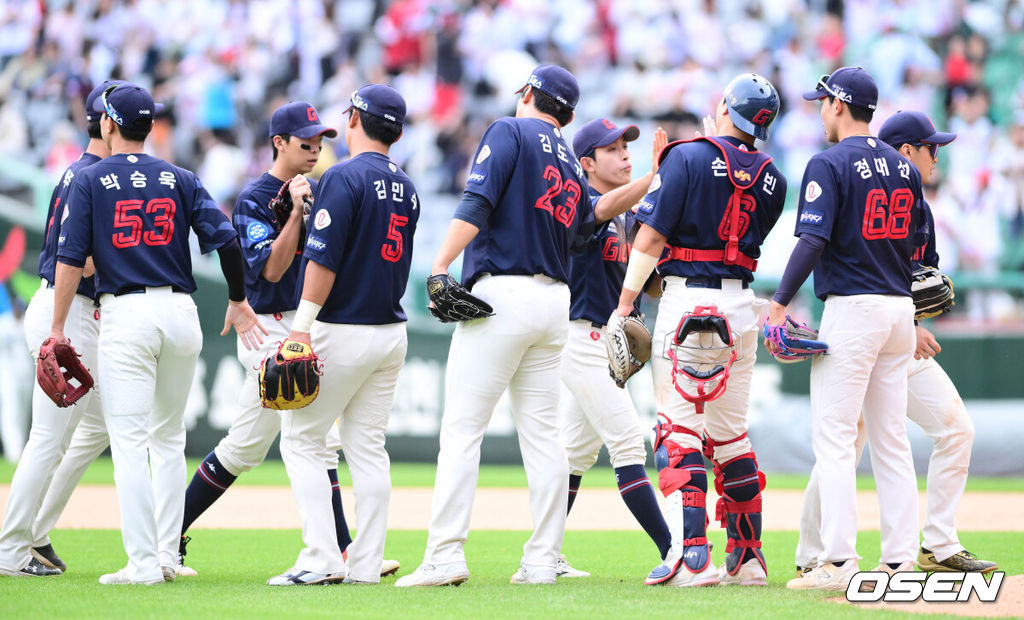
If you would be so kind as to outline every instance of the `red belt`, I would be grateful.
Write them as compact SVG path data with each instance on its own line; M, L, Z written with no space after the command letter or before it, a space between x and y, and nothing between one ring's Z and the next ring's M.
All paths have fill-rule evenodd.
M708 250L672 247L670 245L667 260L676 260L690 262L721 262L727 265L737 265L748 269L752 272L756 270L757 260L740 252L736 251L736 256L731 260L727 261L726 249Z

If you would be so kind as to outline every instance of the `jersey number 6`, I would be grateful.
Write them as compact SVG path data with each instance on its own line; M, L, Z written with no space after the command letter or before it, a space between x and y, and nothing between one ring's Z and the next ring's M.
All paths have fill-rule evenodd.
M908 235L911 216L911 209L914 203L913 193L908 188L900 188L895 190L888 196L884 190L878 188L869 190L866 200L862 229L862 237L867 240L892 239L905 239Z
M534 206L552 214L555 219L567 228L571 227L576 211L576 207L582 192L579 184L569 178L563 183L561 175L558 169L551 165L547 165L542 177L551 184L545 193L537 199ZM563 192L567 194L563 205L553 205L551 201Z
M173 219L176 209L176 203L171 198L155 198L146 202L137 199L129 200L120 200L115 203L114 224L115 231L112 237L112 242L115 247L120 249L138 246L140 241L149 246L163 246L170 243L174 232L174 224ZM152 223L154 230L147 230L143 232L144 224L141 215L132 212L141 209L145 203L145 214L156 214L153 218ZM130 229L126 232L120 229L126 228Z

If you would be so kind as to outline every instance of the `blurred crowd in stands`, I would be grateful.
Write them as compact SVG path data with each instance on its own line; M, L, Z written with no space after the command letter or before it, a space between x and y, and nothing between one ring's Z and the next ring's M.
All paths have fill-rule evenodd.
M85 141L81 102L93 84L112 76L146 85L167 106L148 144L153 153L196 171L227 212L245 181L270 167L267 120L272 109L289 100L308 100L318 106L323 121L340 127L350 93L365 82L390 82L409 104L408 126L392 153L426 196L437 196L444 212L425 221L428 236L441 233L464 182L469 160L483 130L494 118L514 112L515 92L538 62L562 63L578 76L582 92L577 125L599 115L640 125L643 134L633 148L635 170L650 166L650 133L660 124L672 139L692 137L701 116L712 112L722 85L738 72L755 71L774 81L784 101L768 147L796 189L808 157L825 147L816 103L803 102L799 94L838 65L861 65L876 77L881 95L873 130L899 108L928 112L940 129L959 133L957 141L939 151L941 179L927 190L935 213L944 270L981 272L1024 271L1024 3L1019 0L209 0L0 0L0 154L35 163L56 175L81 152ZM347 155L340 136L321 160L320 170ZM1020 312L1019 302L1008 298L987 303L985 312Z

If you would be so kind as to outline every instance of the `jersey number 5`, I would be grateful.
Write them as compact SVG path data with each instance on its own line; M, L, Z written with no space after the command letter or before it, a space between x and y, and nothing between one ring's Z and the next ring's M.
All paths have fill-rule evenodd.
M908 188L900 188L893 191L891 195L887 195L884 190L875 188L869 191L867 195L862 227L862 237L867 240L892 239L905 239L908 235L911 216L911 209L914 203L913 193Z
M116 202L113 225L115 230L112 236L112 244L120 249L138 246L140 241L149 246L163 246L169 244L173 238L174 228L173 218L176 210L176 203L171 198L156 198L145 202L141 200L121 200ZM152 220L153 230L143 230L144 224L142 216L132 212L142 209L145 204L144 212L148 215L155 214ZM117 230L126 228L129 230Z
M553 215L555 219L567 228L571 226L576 212L576 208L582 192L580 186L574 180L568 179L563 183L561 175L558 169L551 165L547 165L543 174L543 178L550 183L546 192L535 201L535 208L544 210ZM564 192L566 196L562 205L553 205L552 200Z
M397 262L401 259L403 252L403 238L398 229L407 225L409 218L392 213L390 218L387 235L387 240L382 244L381 251L381 257L390 262Z

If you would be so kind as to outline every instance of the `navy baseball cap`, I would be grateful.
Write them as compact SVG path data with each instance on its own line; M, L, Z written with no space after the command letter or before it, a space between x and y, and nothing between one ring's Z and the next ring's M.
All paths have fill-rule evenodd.
M872 110L877 108L878 92L877 85L871 76L866 71L859 67L843 67L828 75L823 75L819 80L814 90L804 93L803 98L809 101L820 100L830 95L849 104Z
M636 140L639 136L639 129L635 124L620 128L610 121L601 117L591 121L582 126L576 133L573 139L573 150L577 157L591 156L594 149L607 146L622 138L629 142Z
M88 95L85 101L86 117L87 122L97 121L101 118L103 109L95 109L96 100L100 98L103 92L108 88L114 85L123 84L124 82L120 80L107 80L95 87Z
M555 99L570 109L574 109L579 99L579 87L576 78L568 71L562 67L554 65L541 65L534 69L526 84L515 93L522 93L527 86L531 86Z
M368 84L361 87L350 96L350 106L345 112L354 108L366 113L400 124L404 123L406 112L406 102L399 92L390 86L381 84Z
M132 128L139 119L147 119L151 123L156 114L162 110L163 106L154 102L152 96L147 90L136 84L128 82L110 83L94 101L93 110L104 113L120 126Z
M897 149L904 144L918 144L942 146L950 143L958 136L954 133L938 132L928 117L924 113L916 111L898 111L883 124L878 134L878 138Z
M338 135L336 130L325 126L321 124L317 111L312 104L302 101L296 101L283 105L273 113L270 123L269 136L287 134L303 139L308 139L322 135L328 138L334 138Z

